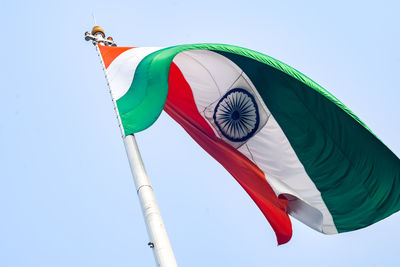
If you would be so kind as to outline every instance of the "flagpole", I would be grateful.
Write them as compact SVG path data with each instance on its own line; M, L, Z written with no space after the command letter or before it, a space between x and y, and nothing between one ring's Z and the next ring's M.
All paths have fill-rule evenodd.
M117 116L121 132L130 167L141 207L150 241L148 245L153 251L157 266L164 267L176 267L177 265L171 245L154 195L153 190L146 172L144 166L136 140L133 134L125 136L122 126L115 100L111 95L114 106ZM90 41L95 45L104 71L111 94L111 90L104 63L97 45L117 46L111 37L105 38L104 32L99 26L94 26L92 32L93 33L85 32L85 40Z

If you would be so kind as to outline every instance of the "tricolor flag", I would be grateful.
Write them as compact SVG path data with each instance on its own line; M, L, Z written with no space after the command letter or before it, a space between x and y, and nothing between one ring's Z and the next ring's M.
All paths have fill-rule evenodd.
M216 44L195 44L160 48L141 48L98 46L103 60L113 99L116 105L124 134L129 135L143 130L153 124L163 110L179 123L196 142L229 171L259 207L275 231L279 245L289 241L292 234L291 224L288 214L316 230L326 234L334 234L363 228L387 217L400 209L400 160L342 103L319 85L298 71L279 61L263 54L235 46Z

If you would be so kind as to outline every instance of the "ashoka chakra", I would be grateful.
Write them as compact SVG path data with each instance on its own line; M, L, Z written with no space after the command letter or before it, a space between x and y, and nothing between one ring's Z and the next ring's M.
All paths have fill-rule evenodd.
M224 137L233 142L242 142L250 138L256 131L259 125L259 115L257 103L252 95L244 89L236 88L227 92L219 101L215 107L213 118L218 128Z

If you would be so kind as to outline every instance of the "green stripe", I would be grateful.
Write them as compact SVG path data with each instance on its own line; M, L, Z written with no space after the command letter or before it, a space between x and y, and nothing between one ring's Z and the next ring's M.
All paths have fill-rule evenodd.
M198 49L222 51L244 56L272 67L290 76L307 85L332 101L366 128L368 129L350 110L326 90L306 76L293 68L273 58L258 52L252 50L230 45L222 44L191 44L174 46L159 50L147 56L141 61L136 70L133 81L128 91L121 99L117 100L117 104L124 129L126 135L141 131L151 126L160 115L166 100L168 89L168 79L169 67L174 57L179 53L185 51Z
M313 90L306 84L291 76L276 69L246 57L230 53L218 52L237 64L250 78L274 117L284 132L309 176L321 193L322 197L332 216L338 232L345 232L365 227L390 215L400 209L400 160L379 140L361 124L354 120L354 116L338 105L337 101L327 97L318 90Z
M245 71L259 91L263 99L285 134L308 174L315 184L333 217L337 230L343 232L362 228L386 217L400 209L400 161L350 110L323 88L301 73L281 62L270 57L254 51L234 46L214 44L198 44L169 47L155 52L146 57L138 66L130 89L117 103L126 135L146 129L156 120L161 112L167 96L169 67L174 57L182 51L198 49L213 50L229 58Z

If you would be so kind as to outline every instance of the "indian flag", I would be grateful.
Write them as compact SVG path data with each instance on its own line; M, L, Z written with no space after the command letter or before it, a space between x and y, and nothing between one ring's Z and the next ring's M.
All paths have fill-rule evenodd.
M387 217L400 209L400 161L351 111L332 95L305 75L283 63L266 55L236 46L216 44L195 44L161 48L151 47L139 48L98 46L104 65L112 96L115 102L124 134L129 135L143 130L153 124L163 110L179 123L194 140L222 165L226 168L256 203L275 231L279 245L289 241L292 234L291 224L288 214L314 229L326 234L334 234L363 228Z

